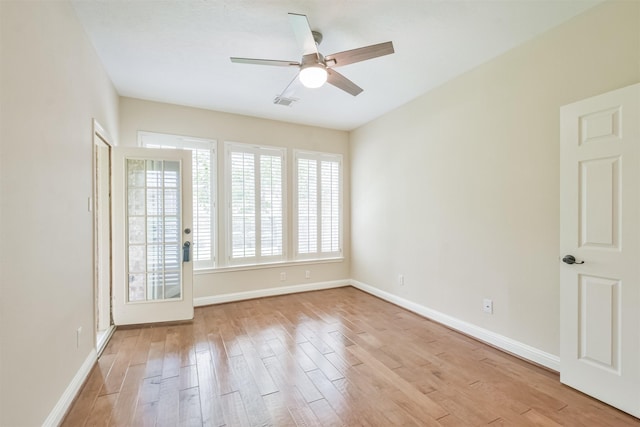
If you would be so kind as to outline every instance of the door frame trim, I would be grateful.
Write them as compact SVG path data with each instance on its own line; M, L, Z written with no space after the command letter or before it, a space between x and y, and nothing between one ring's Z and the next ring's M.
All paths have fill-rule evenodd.
M93 256L93 301L94 305L93 310L94 321L93 334L94 345L98 356L102 353L112 335L115 330L112 314L112 290L113 264L112 260L113 256L113 236L112 225L113 209L111 201L109 207L109 216L108 220L110 224L109 236L107 236L109 243L109 267L110 273L108 298L110 325L99 340L97 332L98 328L98 277L99 271L98 266L99 262L98 258L97 239L97 217L98 213L96 209L97 191L97 181L96 177L97 167L96 156L97 152L95 138L97 137L109 147L109 162L110 164L111 152L114 146L113 139L97 119L93 118L92 123L93 134L92 135L92 198L90 205L93 212ZM111 168L109 165L109 183L110 193L112 192L111 173Z

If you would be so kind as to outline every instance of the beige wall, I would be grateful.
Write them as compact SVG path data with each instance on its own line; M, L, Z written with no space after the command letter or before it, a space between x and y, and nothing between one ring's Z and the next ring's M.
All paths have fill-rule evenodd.
M1 49L0 106L1 123L0 138L0 287L0 355L0 426L34 426L42 424L94 347L92 212L88 212L88 198L92 193L92 118L96 117L111 135L117 136L118 98L95 53L69 4L65 2L1 1L0 6ZM79 326L83 331L76 347L76 331Z
M122 97L120 103L120 144L126 146L137 146L137 131L147 131L213 139L218 141L218 203L222 203L221 197L224 193L224 178L222 174L224 163L224 142L228 141L287 147L287 174L291 179L293 168L293 148L343 154L345 199L344 214L344 245L345 261L284 266L255 269L196 273L194 277L194 297L198 298L284 286L349 279L349 273L349 176L349 153L347 132L293 124L154 102ZM218 236L225 236L225 209L220 207L218 221ZM290 184L287 189L288 210L287 218L293 218L292 203L293 199L292 188ZM280 272L286 272L287 281L280 281ZM311 279L305 279L305 270L311 270ZM293 229L289 220L288 236L292 237ZM293 254L293 246L289 244L288 252ZM224 244L224 239L219 238L219 246ZM279 105L272 108L284 108Z
M559 351L559 106L640 81L640 2L608 2L495 59L351 133L352 182L352 278L449 315L556 355ZM481 313L482 298L493 298L495 315ZM398 286L397 274L405 275L405 286Z

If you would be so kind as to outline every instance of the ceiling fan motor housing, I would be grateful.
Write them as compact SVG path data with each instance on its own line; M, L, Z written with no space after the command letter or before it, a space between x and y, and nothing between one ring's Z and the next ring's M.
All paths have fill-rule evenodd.
M312 35L315 42L318 47L321 43L323 39L323 34L317 31L312 31Z

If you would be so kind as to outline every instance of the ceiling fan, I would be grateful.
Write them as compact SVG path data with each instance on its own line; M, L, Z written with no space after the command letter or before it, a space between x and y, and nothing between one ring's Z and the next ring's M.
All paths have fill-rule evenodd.
M393 45L391 41L336 53L324 56L318 51L318 46L322 40L322 33L311 30L306 14L288 13L295 36L303 51L302 59L298 61L276 60L247 58L231 57L231 61L237 63L290 67L298 67L299 71L292 83L298 78L305 87L312 88L321 87L326 82L354 96L359 94L364 90L341 74L334 70L334 68L394 53ZM280 97L276 97L275 104L289 105L296 100L290 99L286 102L278 102ZM285 88L284 94L291 84Z

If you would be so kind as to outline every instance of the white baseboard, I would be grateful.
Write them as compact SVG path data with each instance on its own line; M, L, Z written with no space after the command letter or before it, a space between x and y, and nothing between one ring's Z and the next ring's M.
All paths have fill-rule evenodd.
M354 287L368 293L390 302L408 310L430 319L480 340L498 348L548 368L555 371L560 371L560 361L559 357L504 336L453 317L400 297L361 282L351 279L350 284Z
M276 287L251 291L224 294L212 296L194 298L194 305L196 307L251 299L288 294L342 287L350 285L350 279L342 280L322 282L308 283L296 285Z
M63 420L64 417L71 406L79 391L97 360L97 354L95 349L92 349L87 357L66 389L49 415L43 423L43 427L52 427L59 426Z

